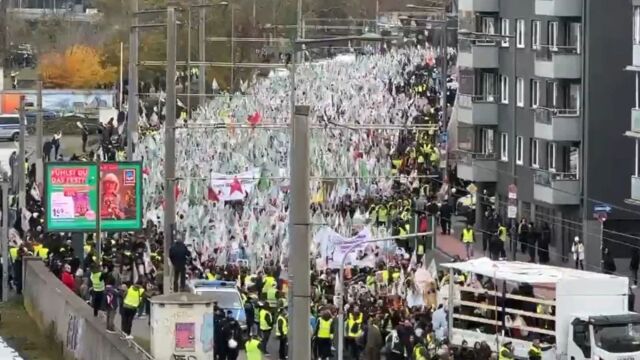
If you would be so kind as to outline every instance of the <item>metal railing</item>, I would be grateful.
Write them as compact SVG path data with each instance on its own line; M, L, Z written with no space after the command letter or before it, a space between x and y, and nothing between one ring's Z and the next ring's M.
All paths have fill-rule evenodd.
M458 162L467 165L471 165L475 161L493 161L497 160L497 153L493 152L490 153L474 152L463 150L458 149L457 151L458 158Z
M534 117L536 122L547 124L551 124L554 118L556 119L565 117L568 118L572 118L580 115L579 109L565 109L551 108L539 107L535 109Z
M497 46L499 41L494 38L485 37L479 36L481 37L472 37L474 38L466 37L458 37L458 44L459 52L470 53L473 46Z
M497 95L483 94L479 95L463 94L459 94L457 99L459 107L469 109L473 107L473 103L483 102L488 103L492 103L496 102Z
M578 181L578 174L576 173L558 172L554 172L546 170L536 170L534 177L534 183L540 185L548 187L552 187L552 182L563 181Z
M536 50L536 60L541 61L551 61L553 56L558 54L565 55L578 55L580 54L578 46L561 46L543 45L539 45Z

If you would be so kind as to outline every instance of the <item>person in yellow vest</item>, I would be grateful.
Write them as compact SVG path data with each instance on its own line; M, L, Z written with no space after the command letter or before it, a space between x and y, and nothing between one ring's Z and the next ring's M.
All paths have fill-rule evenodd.
M275 283L273 283L272 287L267 290L266 299L267 303L268 303L270 308L274 309L277 307L278 295L278 291L275 285Z
M263 353L268 354L267 347L268 342L270 337L273 326L273 320L272 315L265 303L259 303L260 308L259 313L259 325L261 342L260 347Z
M40 248L36 254L38 256L44 261L46 262L48 258L49 250L48 248L41 245Z
M512 343L509 341L503 344L498 354L498 360L514 360L515 358L513 354L512 347Z
M205 274L204 274L206 279L209 280L215 280L215 276L212 274L210 269L208 268L205 269Z
M475 240L474 236L475 236L474 230L472 229L471 224L467 223L466 228L462 230L461 237L461 241L464 243L466 252L467 259L471 259L473 256L473 248Z
M104 298L105 283L104 280L105 275L102 269L95 264L91 269L90 279L92 288L92 304L94 317L98 317L98 311L102 309Z
M540 345L539 338L538 340L537 338L533 340L531 347L530 347L528 352L529 360L541 360L542 358L542 349Z
M388 210L386 205L384 204L380 204L376 209L376 215L377 217L376 222L377 226L385 226L387 225L388 217Z
M498 230L499 248L498 246L499 257L502 259L506 259L506 255L505 246L507 242L509 239L508 231L507 227L502 224L500 224Z
M416 342L416 343L413 349L413 359L416 360L427 360L428 352L425 346L425 345L420 342Z
M351 359L359 359L360 349L357 341L362 334L363 328L363 315L360 311L359 307L355 306L353 312L349 314L347 321L347 336L345 344L347 350L351 355Z
M270 274L266 274L263 279L263 286L262 284L261 294L264 300L266 298L268 290L272 288L277 286L277 283L275 277L274 277Z
M276 328L276 335L279 341L279 360L285 360L287 357L288 335L288 328L287 311L286 307L282 307L279 312L277 319Z
M245 344L245 349L247 360L262 360L262 352L260 348L260 341L259 337L254 333L249 340Z
M315 332L318 356L319 360L328 360L332 358L333 327L333 320L329 311L324 311L318 321L317 326Z
M143 301L145 292L140 279L139 282L125 290L124 294L123 307L121 317L121 329L126 335L126 339L132 339L131 332L132 324L138 308L140 307Z

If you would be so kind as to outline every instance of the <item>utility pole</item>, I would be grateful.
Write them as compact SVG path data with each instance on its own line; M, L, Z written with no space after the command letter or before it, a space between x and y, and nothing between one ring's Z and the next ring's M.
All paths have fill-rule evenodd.
M441 103L443 127L447 135L447 139L445 153L445 170L444 168L445 179L449 180L449 151L448 146L449 142L448 125L449 121L447 107L447 77L448 73L447 48L448 38L447 34L448 28L448 23L446 13L446 9L443 9L444 22L442 24L442 39L441 54L442 58L441 91ZM453 184L449 184L447 188L447 195L449 195Z
M199 21L199 25L198 29L199 33L198 39L199 53L199 62L204 64L206 56L206 15L204 7L200 7L198 11ZM206 94L206 88L205 84L206 78L206 68L204 65L200 65L199 69L198 80L198 85L199 103L203 108L206 103L206 97L202 95ZM205 4L205 0L200 0L200 4L203 5Z
M230 91L232 94L235 90L235 7L232 3L231 8L231 47L230 45L231 51L231 62L233 65L231 68L231 74Z
M187 29L187 52L186 65L187 79L186 90L187 96L186 100L187 112L187 118L190 119L191 117L191 67L192 35L192 21L191 23L192 15L192 8L188 6L187 13L187 19L186 23Z
M138 86L138 74L137 67L139 51L139 34L137 13L139 9L138 0L130 0L132 19L132 27L130 28L129 41L128 96L127 127L127 160L133 160L133 154L138 135L138 131L139 101L138 95L139 91Z
M18 209L26 207L26 151L25 146L26 130L26 122L25 111L24 107L25 99L22 95L20 99L19 118L20 123L19 130L19 157L18 172L19 178L19 204Z
M2 301L5 302L8 300L9 284L9 248L8 233L9 211L8 206L9 188L9 184L5 178L2 178L0 184L2 192L2 235L1 239L2 243Z
M43 82L38 80L38 85L36 105L37 106L36 121L36 151L35 149L36 158L35 162L36 166L36 183L38 187L43 183L43 165L44 167L43 158L43 93L42 95L43 87Z
M164 225L164 257L163 286L164 294L168 294L172 292L171 279L172 268L169 259L169 251L174 239L175 219L175 197L174 192L175 170L175 135L176 113L176 48L177 31L176 16L176 2L169 2L167 9L167 44L166 95L165 142L165 158L164 162L165 180L165 184L164 188L165 194Z
M305 255L309 253L310 231L310 218L309 209L310 205L309 184L309 106L295 106L291 127L291 165L290 169L291 187L290 232L289 275L292 282L292 308L289 314L289 322L291 326L290 334L295 338L290 344L290 359L310 359L310 336L308 319L309 315L310 299L309 258Z

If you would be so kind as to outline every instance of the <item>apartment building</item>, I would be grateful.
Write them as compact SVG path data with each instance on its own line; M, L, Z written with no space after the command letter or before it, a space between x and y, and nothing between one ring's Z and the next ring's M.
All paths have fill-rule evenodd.
M635 88L633 106L631 110L631 128L624 134L633 139L635 143L635 156L634 169L631 178L631 189L627 203L634 205L640 205L640 172L639 168L640 160L639 156L640 148L640 0L632 0L632 17L633 21L632 28L633 30L632 65L628 65L626 69L632 72L635 78Z
M517 186L517 199L510 202L517 205L517 217L549 225L552 232L552 246L564 255L569 255L570 243L577 234L587 245L588 264L600 265L601 224L593 216L595 205L604 204L614 207L604 224L605 228L617 232L640 232L640 216L623 210L628 193L629 175L633 174L632 161L632 144L619 138L628 128L628 108L633 106L633 82L623 70L630 56L629 41L631 0L459 0L459 45L458 64L459 80L457 144L458 152L457 177L474 183L480 192L494 197L502 218L508 218L508 187L513 184ZM627 251L609 244L620 257Z

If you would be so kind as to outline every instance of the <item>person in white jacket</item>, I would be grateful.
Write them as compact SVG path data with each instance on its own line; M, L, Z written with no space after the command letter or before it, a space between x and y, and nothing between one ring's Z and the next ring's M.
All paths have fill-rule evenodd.
M571 250L575 264L575 268L578 269L584 270L584 260L585 250L584 245L578 236L575 236L574 241L572 245Z

